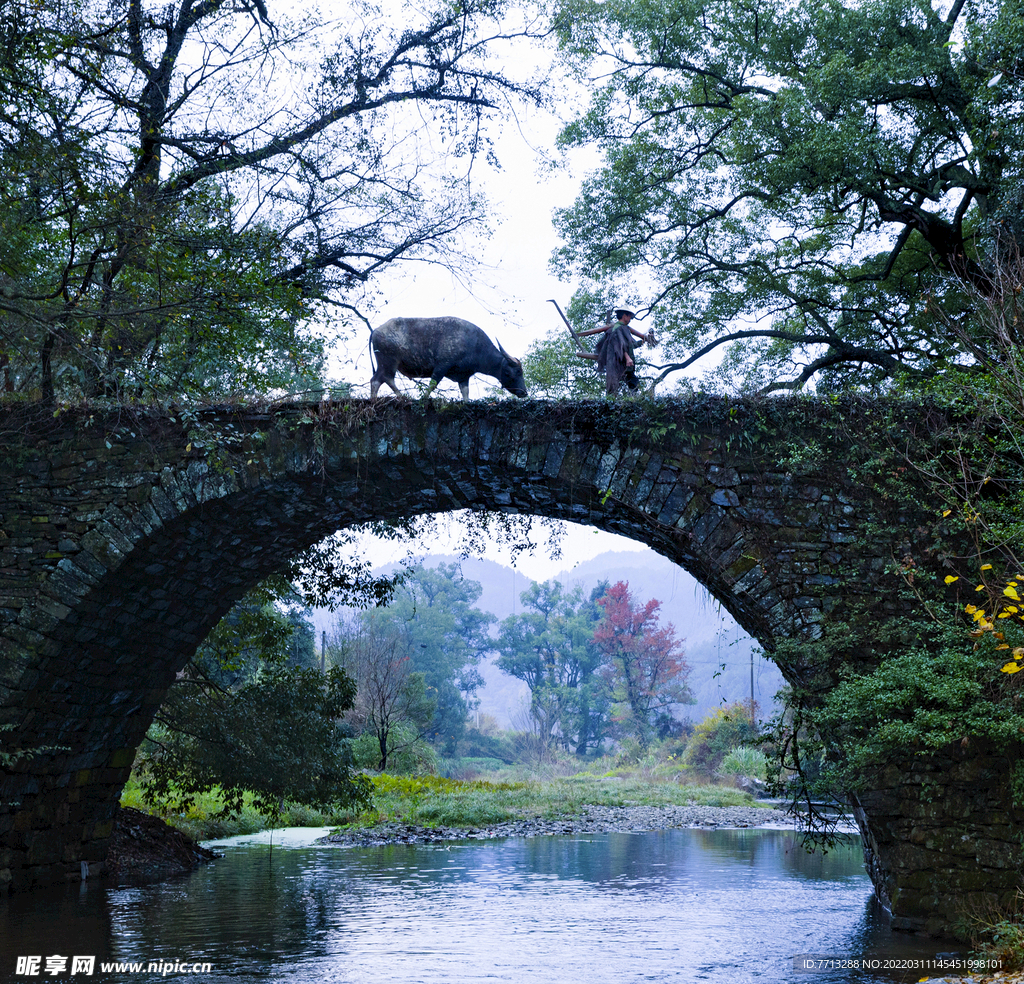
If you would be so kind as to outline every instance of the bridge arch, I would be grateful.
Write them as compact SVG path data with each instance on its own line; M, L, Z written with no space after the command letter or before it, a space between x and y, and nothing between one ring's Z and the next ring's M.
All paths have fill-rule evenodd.
M869 592L889 559L900 554L910 518L901 506L880 500L848 477L852 446L835 455L803 453L836 438L810 401L777 401L767 409L712 400L650 404L552 404L530 401L421 406L404 402L292 405L268 409L215 407L187 424L170 413L77 414L35 420L12 411L0 423L0 434L11 435L0 474L0 724L7 749L47 749L6 769L0 788L0 883L19 888L80 876L82 864L101 868L119 797L137 748L175 675L231 604L291 556L336 530L367 522L463 509L529 513L590 525L641 541L691 572L771 654L778 639L814 639L832 608L857 591ZM780 666L791 679L800 666ZM875 883L889 876L883 863Z

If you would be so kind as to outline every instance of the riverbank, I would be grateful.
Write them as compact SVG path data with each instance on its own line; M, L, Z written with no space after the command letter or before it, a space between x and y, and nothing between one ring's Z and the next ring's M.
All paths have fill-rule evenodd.
M645 832L663 829L692 828L708 829L794 826L792 818L777 809L751 806L673 806L665 807L629 806L617 807L586 805L578 813L561 817L531 817L476 826L427 826L396 821L386 821L370 827L352 827L340 830L324 838L321 842L357 846L366 846L399 843L434 843L461 840L619 832Z
M106 861L107 877L119 883L159 880L188 872L218 856L212 851L196 843L191 837L157 817L131 807L122 807L117 814Z
M339 809L317 810L288 803L275 822L246 805L240 816L229 817L223 813L223 797L205 793L186 811L166 809L162 812L146 801L143 789L133 782L127 786L121 804L157 814L199 842L286 826L316 826L371 830L391 823L425 828L480 829L527 821L557 821L580 815L584 808L738 808L761 812L764 808L748 794L734 787L637 778L598 777L584 774L561 778L516 781L458 780L430 775L416 776L373 775L373 806L360 812Z

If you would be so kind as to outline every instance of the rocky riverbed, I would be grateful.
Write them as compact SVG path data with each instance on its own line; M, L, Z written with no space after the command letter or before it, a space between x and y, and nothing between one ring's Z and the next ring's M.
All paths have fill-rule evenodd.
M397 822L384 823L373 827L344 829L324 838L323 842L359 846L379 845L393 843L437 843L455 840L613 832L637 832L676 828L743 828L769 825L792 826L793 822L784 812L770 808L744 807L673 806L665 807L622 807L584 806L579 814L553 819L539 817L519 819L476 827L428 827Z

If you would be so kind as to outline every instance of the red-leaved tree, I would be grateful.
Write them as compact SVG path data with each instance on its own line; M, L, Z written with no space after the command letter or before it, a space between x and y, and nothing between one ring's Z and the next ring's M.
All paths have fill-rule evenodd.
M619 581L598 602L604 610L604 615L594 635L594 641L607 660L604 670L612 685L614 698L620 704L626 730L637 738L643 750L649 746L659 715L666 715L673 705L693 703L694 699L686 681L690 669L683 658L683 647L671 623L661 626L659 622L660 601L652 599L642 605L635 603L630 593L628 583Z

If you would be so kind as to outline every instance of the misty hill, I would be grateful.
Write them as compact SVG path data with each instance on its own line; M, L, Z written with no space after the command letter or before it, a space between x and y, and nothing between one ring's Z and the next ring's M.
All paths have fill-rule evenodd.
M653 551L633 552L605 552L556 576L567 587L582 585L586 594L603 579L611 583L627 581L635 601L661 600L661 623L671 622L684 643L686 661L691 667L689 684L698 702L686 708L686 716L696 723L725 703L750 700L752 662L754 693L762 718L773 713L773 697L784 682L776 666L760 654L757 645L687 572ZM483 590L477 607L494 614L499 621L522 610L519 596L532 581L521 572L490 560L474 558L460 559L450 555L428 555L421 560L424 566L435 567L440 563L458 563L465 578L479 582ZM503 727L518 726L530 701L526 685L500 671L490 658L483 660L480 670L487 684L479 693L481 712L495 716ZM379 568L379 572L391 571L393 564ZM317 612L317 629L324 627Z

